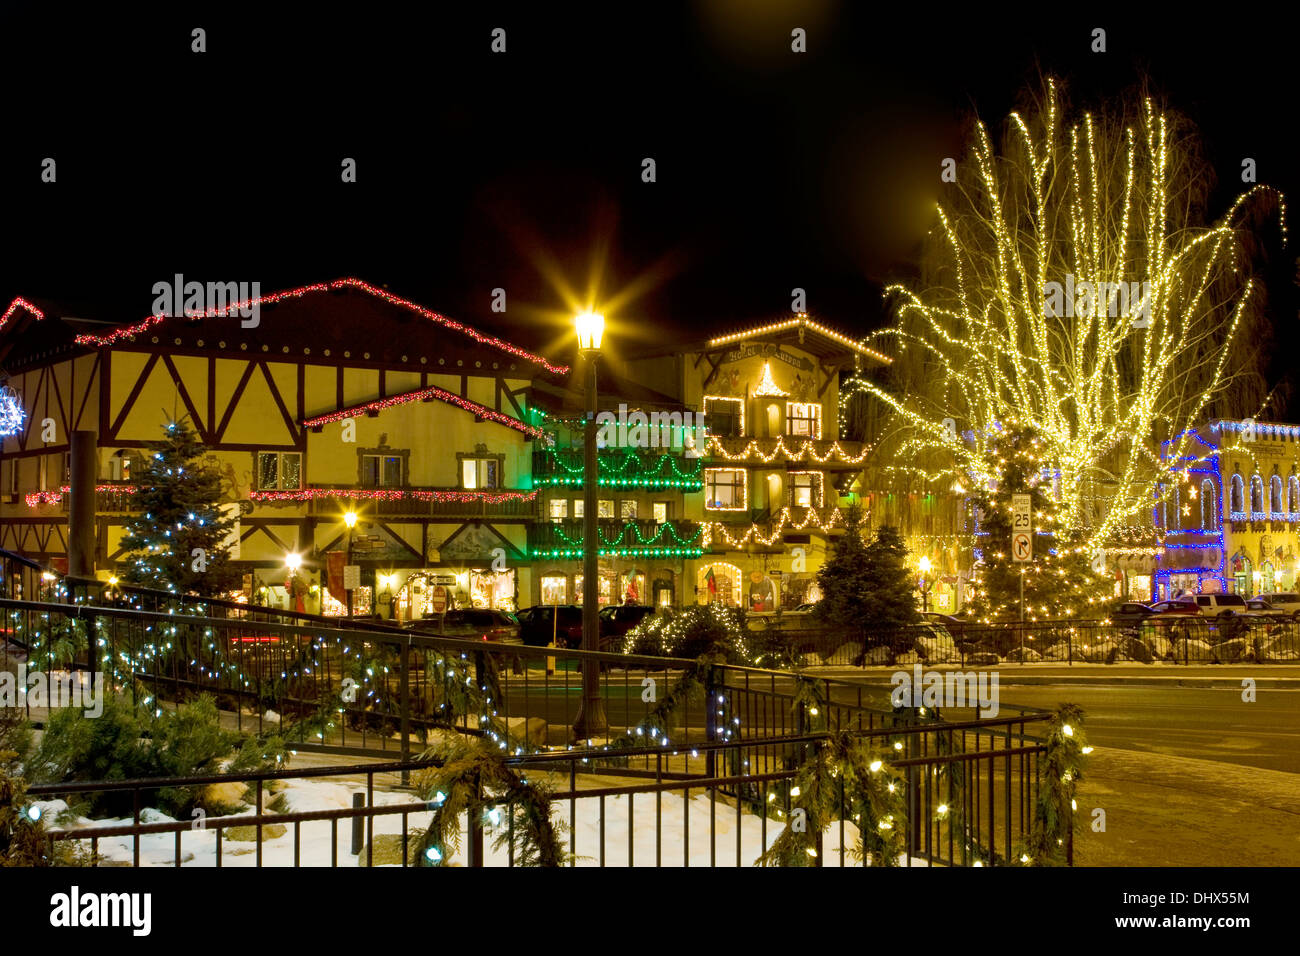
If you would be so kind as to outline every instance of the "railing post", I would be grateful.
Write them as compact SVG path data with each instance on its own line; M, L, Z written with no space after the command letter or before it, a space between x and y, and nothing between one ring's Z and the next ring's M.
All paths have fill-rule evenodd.
M358 856L362 853L364 846L364 836L365 816L359 812L355 812L352 818L351 839L350 849L352 854ZM360 811L366 807L366 795L362 793L354 793L352 799L353 811Z
M470 802L471 810L467 813L469 834L467 850L468 854L468 866L474 868L481 868L484 864L483 860L484 844L481 810L475 808L482 796L481 780L475 772L473 786L474 799Z
M399 672L401 688L400 705L400 745L401 759L404 764L410 761L409 727L410 723L410 669L409 662L411 650L411 639L408 634L398 645L401 656ZM401 785L409 786L410 776L409 770L403 769L401 773Z
M719 702L715 677L717 669L711 665L706 670L705 693L706 706L705 716L706 744L713 744L717 741L719 723L717 713ZM711 778L715 776L716 757L714 749L709 749L706 753L706 777Z

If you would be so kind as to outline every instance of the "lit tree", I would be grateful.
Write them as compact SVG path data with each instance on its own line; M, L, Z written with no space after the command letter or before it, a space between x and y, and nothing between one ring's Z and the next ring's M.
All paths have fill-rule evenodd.
M1033 431L1012 421L994 429L987 442L998 470L996 490L982 490L971 496L979 515L978 547L982 558L976 563L967 602L967 612L979 621L1013 620L1019 618L1022 576L1025 620L1058 620L1087 617L1105 601L1110 579L1093 571L1082 534L1070 531L1052 494L1053 474L1042 457L1044 444ZM1032 561L1016 562L1012 554L1013 494L1030 494L1032 517Z
M1060 513L1066 527L1087 530L1085 546L1095 548L1145 508L1200 451L1186 432L1211 416L1253 413L1266 393L1252 343L1262 304L1250 276L1254 238L1249 215L1279 213L1285 242L1285 212L1279 193L1261 184L1242 193L1219 220L1207 225L1204 210L1210 176L1189 126L1148 98L1113 115L1084 113L1068 124L1057 86L1051 80L1028 111L1011 113L1000 151L983 123L976 123L969 156L939 207L919 289L891 286L897 305L895 324L873 336L890 338L897 358L889 384L854 378L843 391L849 396L868 394L892 410L877 447L881 457L961 490L987 488L999 475L990 441L996 423L1016 418L1040 436L1043 460L1060 471Z
M206 449L186 419L165 425L163 441L152 444L135 500L139 513L126 521L121 545L126 554L123 580L149 587L185 593L217 595L238 587L241 574L230 563L228 548L223 545L235 522L220 510L220 477L216 470L200 459Z

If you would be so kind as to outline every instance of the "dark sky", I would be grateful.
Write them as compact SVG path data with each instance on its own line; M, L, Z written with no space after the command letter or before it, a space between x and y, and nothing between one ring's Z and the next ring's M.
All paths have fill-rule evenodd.
M1211 211L1238 188L1241 157L1255 157L1262 180L1296 191L1293 29L1260 13L1208 23L1199 15L1158 18L1090 7L1087 18L990 6L959 14L921 3L890 14L875 3L712 0L696 4L472 5L472 13L371 14L365 5L300 7L290 16L220 6L126 14L119 4L85 8L11 3L0 16L0 100L6 120L0 174L5 221L0 292L63 299L88 314L137 319L150 311L153 283L179 272L199 280L260 280L263 291L346 275L362 277L429 306L549 350L565 347L566 283L583 299L594 271L624 342L697 334L789 312L791 288L806 288L810 312L845 330L861 331L880 322L880 282L908 275L937 194L939 157L960 154L962 117L972 109L999 124L1020 90L1043 70L1065 76L1077 101L1089 102L1128 89L1143 72L1201 127L1209 157L1226 182ZM1279 260L1271 279L1279 326L1297 323L1290 264ZM59 182L39 183L40 161L55 156ZM1088 51L1094 26L1108 29L1108 53ZM790 53L790 30L807 29L809 53ZM190 53L192 27L206 27L208 53ZM338 181L344 156L358 161L358 183ZM507 289L507 316L488 311L495 287ZM507 29L507 54L490 53L490 31ZM640 182L644 157L656 159L658 182Z

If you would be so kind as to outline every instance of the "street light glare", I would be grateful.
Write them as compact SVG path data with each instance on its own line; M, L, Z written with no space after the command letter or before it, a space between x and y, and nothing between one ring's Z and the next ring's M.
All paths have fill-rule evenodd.
M297 571L300 567L302 563L302 556L296 553L288 553L285 558L285 566L291 571Z
M928 556L922 556L919 560L919 568L922 574L929 574L932 566Z
M575 322L580 350L598 350L601 346L605 321L602 315L592 312L587 312L576 317Z
M350 529L356 525L357 519L357 514L354 510L349 510L344 514L343 518L345 525Z

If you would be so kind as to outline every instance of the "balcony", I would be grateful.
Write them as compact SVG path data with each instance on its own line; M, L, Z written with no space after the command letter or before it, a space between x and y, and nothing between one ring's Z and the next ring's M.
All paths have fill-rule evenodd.
M539 499L536 492L505 489L470 491L456 488L406 487L358 489L354 486L314 486L305 490L306 500L288 499L282 502L254 499L255 508L275 507L280 504L307 505L309 515L335 521L341 513L351 509L377 518L396 519L505 520L526 521L536 519Z
M647 449L618 448L602 450L598 454L600 487L653 490L670 489L697 491L703 487L701 459L686 457L683 452L651 448ZM579 487L583 486L584 468L583 450L579 448L566 449L544 449L533 453L533 484L538 487L554 486Z
M681 520L670 521L601 519L597 522L601 555L673 557L695 557L701 553L701 526L696 522ZM577 559L582 557L585 522L581 519L566 519L558 521L541 522L528 526L527 542L530 555L540 558Z
M709 439L707 462L710 467L737 465L748 467L769 467L790 464L818 470L860 470L866 466L869 446L861 442L825 440L814 440L796 436L784 436L768 438L748 437L715 437Z
M714 523L710 539L710 550L715 553L733 550L783 550L785 536L793 534L818 534L824 536L837 533L843 528L843 517L839 508L831 506L820 508L751 509L747 515L734 512L705 512Z

